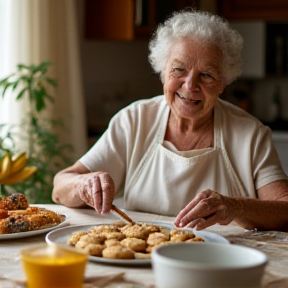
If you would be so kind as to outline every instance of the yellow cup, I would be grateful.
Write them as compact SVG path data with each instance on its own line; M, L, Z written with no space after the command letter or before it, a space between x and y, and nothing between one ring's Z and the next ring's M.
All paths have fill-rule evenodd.
M52 245L44 244L46 245L35 246L31 248L25 249L20 252L21 259L27 280L28 288L83 288L83 281L88 255L73 248L65 247L67 246Z

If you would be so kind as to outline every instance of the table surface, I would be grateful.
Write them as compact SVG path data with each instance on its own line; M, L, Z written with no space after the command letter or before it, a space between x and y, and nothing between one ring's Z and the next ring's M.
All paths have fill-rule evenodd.
M288 287L288 233L273 231L266 231L266 232L246 230L234 224L226 226L215 225L205 230L224 236L232 244L237 244L252 247L261 250L268 256L269 260L263 279L263 288L283 288ZM45 233L25 238L0 240L0 277L18 280L25 280L25 276L22 267L19 256L19 250L41 243L45 243ZM98 276L108 275L121 272L125 273L125 281L134 281L141 284L140 287L154 287L154 278L151 266L118 266L109 264L105 264L89 261L86 268L85 276ZM104 215L99 215L92 209L76 209L68 208L61 205L47 204L45 205L31 205L45 208L66 215L69 225L109 223L117 220L116 216L111 213ZM173 223L174 217L170 217L158 215L130 211L126 211L131 218L137 221L157 221ZM129 287L139 287L139 285L133 286ZM127 285L122 287L128 287Z

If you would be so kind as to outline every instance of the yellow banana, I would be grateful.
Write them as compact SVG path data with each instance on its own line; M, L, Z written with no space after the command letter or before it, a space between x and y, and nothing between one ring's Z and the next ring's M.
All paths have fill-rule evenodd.
M3 178L4 179L10 175L12 160L11 162L11 158L10 154L5 154L2 159L0 165L1 168L0 173L0 182Z
M12 163L11 168L10 175L12 175L17 172L21 170L26 166L28 158L25 152L24 152L13 158L12 156Z
M27 179L33 175L37 170L37 167L33 166L26 166L21 170L13 174L2 180L0 180L0 184L7 185L16 183L21 182Z

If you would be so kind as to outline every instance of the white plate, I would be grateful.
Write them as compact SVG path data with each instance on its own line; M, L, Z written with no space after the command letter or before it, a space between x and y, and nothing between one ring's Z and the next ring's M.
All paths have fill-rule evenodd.
M47 228L36 230L23 232L6 234L0 234L0 240L12 239L16 239L28 237L49 232L52 230L69 225L69 223L66 216L62 214L61 215L65 217L65 220L59 224L55 226Z
M74 233L82 231L88 231L94 227L99 225L103 225L104 223L99 224L98 223L93 225L89 224L85 225L76 225L57 229L48 233L45 238L47 243L51 244L53 243L57 244L68 245L69 240ZM151 265L151 259L110 259L99 257L89 255L89 260L93 261L107 264L128 265ZM210 242L223 243L230 244L228 240L222 236L211 232L205 231L195 231L192 229L186 229L194 232L194 234L203 238L206 242ZM154 224L165 228L172 229L175 227L171 224L163 222L151 221L138 221L143 222ZM105 223L106 225L111 223ZM116 221L110 222L112 223Z

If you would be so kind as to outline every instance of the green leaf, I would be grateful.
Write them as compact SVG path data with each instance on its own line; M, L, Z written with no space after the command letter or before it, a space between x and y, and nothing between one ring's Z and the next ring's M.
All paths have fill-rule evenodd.
M18 70L20 70L25 69L30 70L30 66L29 66L22 64L18 64L17 66Z
M52 63L48 61L44 61L46 62L42 62L39 66L35 66L33 72L35 73L39 71L43 74L45 74L49 66L53 64Z
M27 89L25 86L18 95L17 94L16 100L18 100L22 98L24 94Z
M32 117L31 122L34 127L37 126L37 118L33 116Z
M20 81L21 80L16 80L14 83L13 87L12 88L13 91L16 89Z
M8 82L4 88L2 92L2 93L3 98L8 88L14 84L14 82Z
M44 80L50 84L56 87L57 85L57 81L49 77L45 77Z
M7 81L8 83L8 79L16 74L14 73L12 73L12 74L0 80L0 86L2 86L6 84Z
M28 75L24 75L20 77L22 81L26 82L28 85L32 82L32 81L31 77L27 76Z
M35 107L37 112L38 112L42 111L45 107L45 103L44 99L46 92L44 88L39 89L41 90L34 90L35 96L35 102L36 100Z

